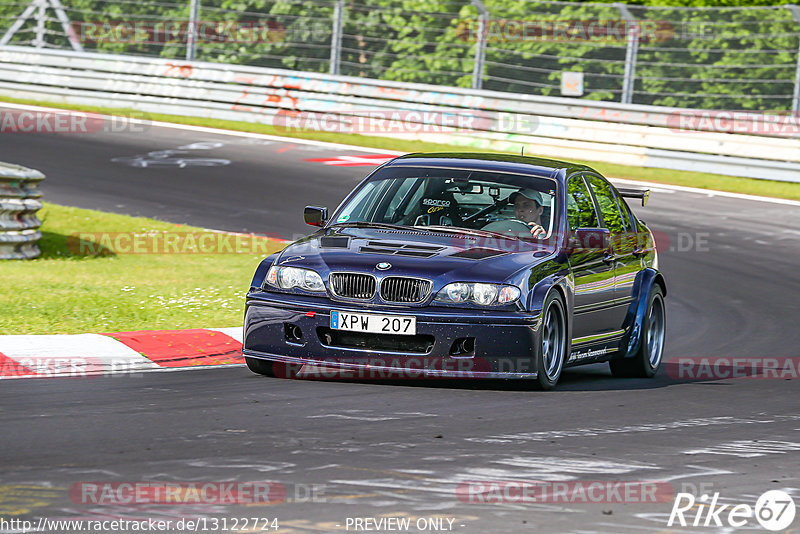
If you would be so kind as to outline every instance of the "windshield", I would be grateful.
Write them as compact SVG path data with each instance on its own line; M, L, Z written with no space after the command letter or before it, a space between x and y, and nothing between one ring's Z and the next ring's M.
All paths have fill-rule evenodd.
M553 179L497 172L450 169L403 167L387 167L382 169L359 189L334 215L333 224L365 223L437 228L441 230L455 230L492 232L518 238L547 239L554 230L556 183Z

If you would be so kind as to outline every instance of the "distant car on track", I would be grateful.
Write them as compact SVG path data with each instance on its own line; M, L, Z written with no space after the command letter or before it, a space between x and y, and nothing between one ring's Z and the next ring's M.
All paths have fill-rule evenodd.
M533 378L543 390L554 387L565 367L608 360L614 376L653 377L663 357L666 322L664 299L666 291L651 230L635 216L623 197L637 197L645 204L649 190L619 190L590 167L558 161L502 154L446 153L401 155L373 171L328 218L327 208L305 207L305 221L321 229L263 260L255 272L246 301L243 350L248 367L256 373L275 376L279 365L357 371L415 372L424 377Z

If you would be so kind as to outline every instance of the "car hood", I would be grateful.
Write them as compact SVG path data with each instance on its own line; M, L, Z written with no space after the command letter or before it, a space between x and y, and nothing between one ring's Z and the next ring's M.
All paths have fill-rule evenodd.
M431 232L411 229L410 230L356 227L323 229L286 247L273 264L312 268L325 277L332 271L366 272L385 276L396 275L435 279L442 283L453 281L501 282L513 278L514 274L544 260L557 250L552 244L491 236L479 236L459 233Z

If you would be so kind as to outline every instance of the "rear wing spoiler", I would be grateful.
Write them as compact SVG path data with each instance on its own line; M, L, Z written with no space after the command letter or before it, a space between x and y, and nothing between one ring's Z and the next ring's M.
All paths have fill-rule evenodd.
M627 198L636 198L641 199L642 206L646 205L649 198L650 193L650 189L639 189L621 188L617 188L621 196Z

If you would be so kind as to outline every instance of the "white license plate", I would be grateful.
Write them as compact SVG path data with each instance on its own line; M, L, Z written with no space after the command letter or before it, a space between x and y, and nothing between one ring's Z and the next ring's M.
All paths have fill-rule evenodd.
M330 320L330 328L335 329L362 332L390 334L411 335L416 335L416 317L388 315L369 314L335 311L331 311Z

